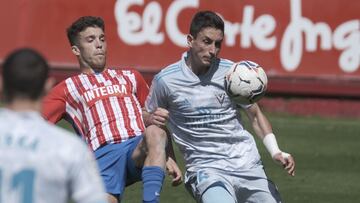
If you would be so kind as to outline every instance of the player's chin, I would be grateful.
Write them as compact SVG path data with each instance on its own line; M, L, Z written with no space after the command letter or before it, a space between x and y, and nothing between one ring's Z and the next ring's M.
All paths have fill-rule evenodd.
M98 66L105 66L106 60L106 58L105 57L101 57L99 58L93 62Z
M212 60L210 59L205 59L202 61L204 67L205 66L210 66L212 62Z
M100 72L105 69L105 61L100 61L102 62L98 62L94 63L93 67L98 71L96 72Z
M100 65L105 63L106 61L106 56L104 55L97 55L94 59L93 57L93 62Z

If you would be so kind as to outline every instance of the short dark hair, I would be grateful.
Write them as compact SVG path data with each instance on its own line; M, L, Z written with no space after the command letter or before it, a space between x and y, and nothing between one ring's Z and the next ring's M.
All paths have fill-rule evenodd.
M224 33L224 22L221 17L214 12L212 11L198 11L194 16L191 22L190 29L190 33L195 39L197 36L197 35L202 29L210 27L214 28L219 29Z
M81 17L71 24L71 26L67 28L67 36L71 46L75 45L77 41L77 39L78 33L84 31L86 28L91 27L98 27L105 31L105 25L103 20L101 17L89 16L85 16Z
M41 54L34 50L30 48L23 48L14 51L8 55L5 59L2 70L3 84L3 93L5 102L12 102L14 98L23 98L32 100L36 100L40 98L44 91L44 85L49 73L49 67L45 59Z

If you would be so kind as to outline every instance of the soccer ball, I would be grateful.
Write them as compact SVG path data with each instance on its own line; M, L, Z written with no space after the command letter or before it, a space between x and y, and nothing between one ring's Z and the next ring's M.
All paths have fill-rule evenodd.
M264 70L257 64L251 61L241 61L237 63L234 63L225 76L225 87L228 94L233 101L237 104L241 104L245 105L254 103L261 99L264 95L266 91L267 87L267 82L268 82L266 74Z

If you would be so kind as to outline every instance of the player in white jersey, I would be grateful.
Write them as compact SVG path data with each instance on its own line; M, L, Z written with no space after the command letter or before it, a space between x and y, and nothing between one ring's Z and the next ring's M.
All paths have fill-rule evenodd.
M66 203L70 200L77 203L103 203L107 202L106 196L94 157L87 147L79 138L64 130L45 121L40 114L41 108L41 99L45 91L50 88L53 83L51 79L47 79L49 68L44 58L38 53L31 49L20 49L9 55L4 62L2 76L4 107L0 109L0 202L13 203Z
M181 60L165 68L154 77L146 105L147 110L151 112L158 107L169 109L169 120L168 127L183 155L186 163L186 170L185 183L187 187L198 202L211 203L220 202L224 203L243 202L280 202L280 196L275 186L266 176L253 136L243 128L241 117L237 112L239 108L233 103L225 92L224 83L224 76L234 62L217 58L224 36L224 22L218 15L210 11L201 11L194 16L187 39L189 50L181 56ZM270 124L256 103L251 105L241 106L248 116L256 134L262 140L274 160L283 165L289 175L294 176L295 172L295 162L291 155L280 150Z

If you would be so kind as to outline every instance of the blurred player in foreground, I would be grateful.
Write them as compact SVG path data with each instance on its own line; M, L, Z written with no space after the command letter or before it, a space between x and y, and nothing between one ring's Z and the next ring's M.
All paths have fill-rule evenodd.
M47 79L49 68L44 58L38 53L30 49L21 49L12 53L5 59L2 72L2 90L5 107L0 109L0 202L18 203L16 202L40 202L67 203L70 199L78 203L101 203L107 202L106 196L98 169L92 153L80 139L68 132L45 121L41 116L41 100L46 90L50 89L53 83L51 79Z
M105 67L107 47L104 23L100 17L86 16L78 19L67 29L68 38L71 45L72 52L77 58L80 66L81 74L71 77L60 83L47 95L44 101L44 117L54 123L63 118L70 122L74 128L83 138L94 152L100 169L100 173L104 181L109 200L114 203L120 201L125 187L137 181L143 180L143 202L158 202L164 176L165 162L170 173L173 177L173 184L177 185L182 181L181 172L174 161L170 158L166 160L166 154L167 136L164 130L154 125L150 125L145 129L146 124L164 125L168 115L167 109L156 109L152 115L148 115L147 119L143 119L142 110L148 91L148 86L139 72L133 69L113 69ZM143 120L148 121L144 125ZM153 121L154 116L157 120Z
M210 203L219 202L223 203L234 202L281 202L276 186L266 176L253 136L243 128L237 107L226 94L224 86L224 76L234 62L218 58L224 36L224 22L218 15L210 11L203 11L197 13L193 18L190 28L190 33L187 38L189 50L181 56L181 60L167 67L155 76L146 105L147 109L150 113L159 107L169 109L169 121L168 126L185 159L186 167L185 185L199 202ZM274 160L283 165L288 174L295 176L295 163L292 156L280 150L270 124L256 103L251 105L242 106L248 117L256 134L263 142Z

